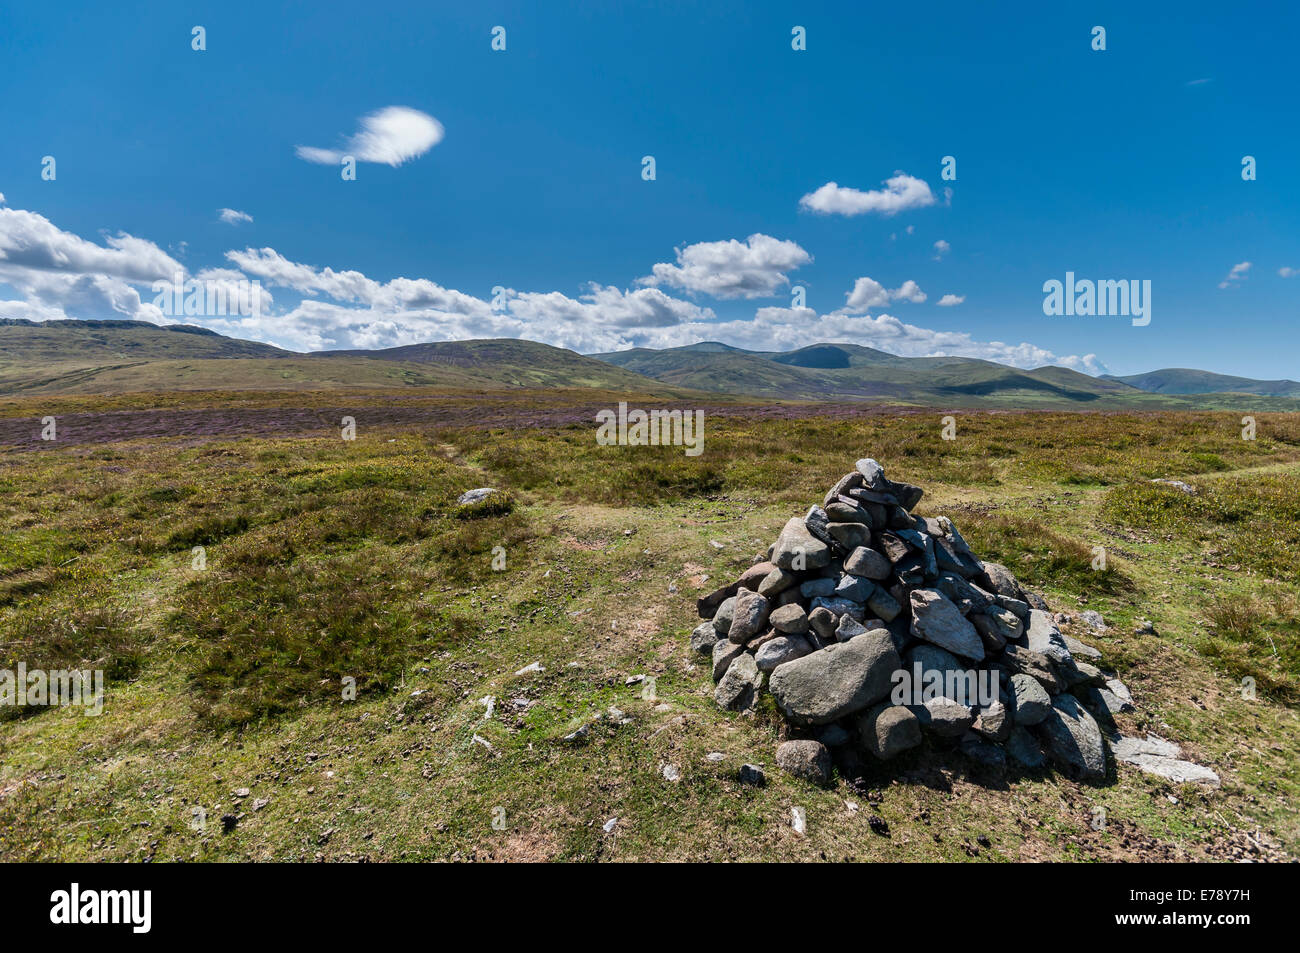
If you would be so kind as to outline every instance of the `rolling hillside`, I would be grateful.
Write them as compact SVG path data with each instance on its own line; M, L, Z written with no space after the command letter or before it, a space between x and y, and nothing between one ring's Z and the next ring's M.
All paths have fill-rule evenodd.
M1297 408L1300 385L1290 381L1257 381L1177 368L1129 378L1091 377L1065 368L1048 366L1027 370L965 357L902 357L859 345L818 343L787 352L750 351L713 341L660 350L641 348L591 356L520 338L423 343L376 350L341 350L298 353L189 326L159 326L137 321L50 321L0 320L0 395L47 394L106 394L175 391L244 391L443 388L486 390L526 388L582 388L643 395L797 401L857 401L914 406L1035 409L1230 409L1244 411Z
M423 387L491 389L572 387L670 395L682 393L678 388L567 350L525 340L492 340L423 344L379 350L328 351L302 354L260 343L233 339L208 330L184 326L159 326L135 321L7 321L0 325L0 394L100 394L184 390L261 390L396 389Z
M1300 382L1289 380L1258 380L1186 368L1167 368L1141 374L1124 376L1105 375L1105 379L1121 382L1147 392L1176 395L1194 395L1214 393L1240 393L1276 397L1300 398Z
M755 352L722 346L677 348L661 350L639 349L596 355L602 360L680 386L750 397L802 400L857 398L912 404L953 404L1027 406L1112 404L1121 403L1128 406L1168 406L1169 402L1116 381L1102 380L1056 366L1023 370L987 361L957 357L906 358L865 347L843 344L815 344L787 353Z
M292 357L293 353L268 344L230 338L209 330L187 325L158 326L147 322L120 320L72 320L33 322L21 319L0 319L0 365L50 363L86 366L148 360Z

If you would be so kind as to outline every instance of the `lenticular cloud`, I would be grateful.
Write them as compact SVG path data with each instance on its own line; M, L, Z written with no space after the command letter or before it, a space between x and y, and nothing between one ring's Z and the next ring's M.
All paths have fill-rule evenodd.
M408 107L390 106L361 118L359 131L347 139L341 149L328 149L309 146L297 146L296 153L300 159L321 164L336 164L349 155L359 161L384 164L396 167L427 152L444 138L444 127L432 116Z

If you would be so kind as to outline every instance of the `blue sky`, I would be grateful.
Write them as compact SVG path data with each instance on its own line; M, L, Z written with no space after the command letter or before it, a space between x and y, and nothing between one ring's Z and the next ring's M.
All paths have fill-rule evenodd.
M1062 10L1029 3L904 6L751 3L419 4L221 4L8 4L0 9L0 316L182 320L299 349L389 345L450 338L520 336L590 351L711 339L763 349L842 339L905 354L960 353L1030 366L1051 362L1120 374L1185 365L1257 377L1300 377L1300 159L1294 43L1300 24L1297 7L1092 4ZM1151 324L1135 328L1127 317L1045 317L1043 283L1070 271L1081 278L1151 280ZM160 314L151 282L175 271L208 284L256 279L268 293L257 316ZM397 161L359 161L355 181L343 181L339 166L301 159L300 145ZM812 210L800 200L833 182L843 189ZM442 137L430 146L426 120L389 110L397 106L435 119ZM349 139L375 115L378 140ZM956 157L956 181L941 180L941 157ZM492 27L506 27L506 51L491 50ZM1244 155L1257 158L1258 179L1242 181ZM1106 27L1106 51L1091 49L1093 26ZM792 27L806 28L807 50L791 49ZM206 28L206 51L191 49L193 26ZM42 157L55 157L56 179L42 180ZM655 180L641 178L644 155L655 156ZM792 287L806 288L805 308L792 307Z

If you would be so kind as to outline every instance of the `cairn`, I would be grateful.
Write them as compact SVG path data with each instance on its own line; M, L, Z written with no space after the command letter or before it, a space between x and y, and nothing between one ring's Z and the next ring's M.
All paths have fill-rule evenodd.
M824 784L830 778L832 757L868 755L886 761L930 739L937 744L955 745L982 768L1002 770L1009 759L1027 771L1052 765L1073 777L1093 781L1106 777L1110 713L1131 707L1125 688L1082 657L1098 659L1101 653L1062 634L1042 597L1024 590L1006 567L978 559L949 518L911 515L924 493L920 487L889 480L877 460L863 459L802 517L791 517L765 556L734 581L697 601L702 622L690 637L693 650L712 659L716 703L729 710L747 710L768 690L788 724L788 739L777 750L777 763L787 771Z

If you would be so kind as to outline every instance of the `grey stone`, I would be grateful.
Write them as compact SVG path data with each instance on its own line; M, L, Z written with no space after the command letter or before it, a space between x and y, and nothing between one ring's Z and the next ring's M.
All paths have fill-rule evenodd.
M1039 726L1039 732L1048 756L1056 766L1071 776L1083 780L1099 780L1105 778L1106 768L1105 743L1095 719L1071 694L1060 694L1054 697L1051 711Z
M844 561L844 571L853 575L877 581L887 579L892 571L892 564L884 555L868 547L856 547Z
M457 504L461 505L465 505L477 503L499 492L496 488L484 487L470 490L463 493L457 498Z
M1050 712L1052 704L1050 695L1036 679L1029 675L1017 673L1011 677L1011 695L1013 699L1014 719L1017 725L1029 726L1041 723Z
M791 587L798 579L796 574L784 569L777 567L771 570L759 584L756 591L761 596L770 599Z
M945 696L939 696L919 705L907 706L917 717L923 729L939 737L953 738L963 736L974 724L976 716L972 708L958 703Z
M1010 610L997 606L991 606L985 610L984 614L995 622L1004 641L1014 641L1020 639L1024 632L1024 624L1019 616Z
M802 596L809 599L817 597L830 597L834 591L837 583L834 578L824 577L805 581L800 585L799 590Z
M835 597L819 597L812 600L812 607L814 611L819 608L826 608L837 617L847 614L859 621L865 619L864 607L859 603Z
M912 691L905 700L908 704L922 704L925 700L922 694L929 685L938 684L940 693L962 702L969 700L965 696L967 666L949 651L923 641L910 647L904 656L904 660Z
M719 636L711 621L706 620L696 627L692 634L690 642L692 650L703 655L711 655L714 644L718 641Z
M865 525L855 522L830 522L828 526L828 532L844 549L850 551L861 546L870 546L871 532Z
M996 654L1005 646L1007 639L998 623L984 612L972 612L966 617L972 623L982 639L989 654Z
M870 630L862 623L861 623L846 614L840 617L835 633L836 641L845 642L859 635L864 634Z
M943 594L933 589L917 589L910 594L912 620L911 633L918 638L940 646L964 658L979 662L985 657L984 644L975 628Z
M853 602L865 604L876 590L875 584L868 579L853 575L845 574L836 586L834 593L834 597L848 600Z
M816 637L822 645L832 643L836 641L837 616L827 608L823 606L815 606L809 614L810 634Z
M1030 770L1038 770L1045 766L1046 758L1037 739L1023 727L1016 725L1011 731L1004 745L1006 753L1019 765Z
M911 551L907 544L900 538L892 532L883 532L878 534L877 539L879 550L884 555L895 565L907 558Z
M1062 635L1049 613L1035 609L1030 612L1025 631L1025 644L1028 649L1046 656L1050 660L1058 665L1069 666L1074 662Z
M1145 739L1129 736L1122 736L1112 741L1112 751L1118 761L1136 766L1147 772L1167 779L1176 783L1198 783L1217 787L1220 783L1220 777L1212 770L1181 758L1181 749L1175 744L1152 734Z
M1006 755L1002 748L979 734L979 721L977 720L974 732L969 733L963 737L960 746L961 752L979 768L994 773L1002 773L1006 767Z
M808 631L809 625L807 615L802 607L794 602L777 608L770 613L769 621L773 628L782 633L802 635Z
M731 626L735 601L735 596L731 596L720 604L712 618L712 625L721 637L726 637Z
M972 727L974 732L990 740L1000 742L1005 740L1013 727L1010 713L1006 705L999 701L993 701L992 704L976 709L976 719Z
M1025 601L1025 597L1021 587L1013 574L1004 565L994 562L984 561L984 573L992 587L992 592L1019 601Z
M777 765L790 774L818 785L825 786L830 782L832 764L830 754L826 746L816 740L790 740L777 745L776 757Z
M779 666L772 672L770 690L778 706L788 719L799 725L823 725L863 709L889 694L892 673L898 668L900 661L888 631L878 628L847 642L830 644L821 650Z
M873 458L864 458L858 460L855 465L856 471L862 475L862 485L872 490L883 490L886 486L886 480L883 467Z
M805 527L812 536L828 546L832 546L833 540L827 530L829 519L827 513L820 507L812 506L805 515L804 520Z
M798 604L802 606L803 598L797 587L792 587L783 591L776 596L775 603L775 607L779 607L794 604Z
M1063 635L1064 641L1072 656L1090 659L1095 661L1101 659L1102 655L1101 651L1092 646L1086 644L1068 635Z
M874 615L887 623L893 621L902 610L901 605L890 593L881 588L877 587L867 601L867 606Z
M1011 612L1019 618L1022 622L1027 619L1030 608L1029 604L1022 600L1013 598L999 594L994 594L994 600L998 606Z
M1094 610L1085 610L1079 615L1083 622L1096 632L1103 632L1108 628L1106 623L1102 614Z
M844 746L853 740L853 735L839 723L835 722L825 726L818 730L816 734L817 739L828 748L835 748Z
M1105 686L1107 681L1100 669L1086 662L1076 662L1072 671L1073 677L1068 684L1070 688L1081 685Z
M725 639L721 639L712 647L713 679L716 682L721 680L734 659L744 652L744 647Z
M738 780L743 784L754 786L761 786L765 785L766 781L765 773L762 767L755 764L747 763L742 765L738 771Z
M920 721L906 706L882 705L876 707L858 719L857 726L862 743L869 752L881 760L887 760L902 752L918 746L922 740Z
M992 604L993 597L972 583L953 573L944 573L937 576L934 586L962 610L963 614L986 611Z
M864 479L862 474L855 471L844 476L834 485L824 498L824 505L828 505L841 495L845 494L854 489L864 486Z
M731 625L728 630L728 638L733 642L742 644L761 632L767 624L770 607L768 600L756 592L741 590L736 597Z
M811 653L813 649L806 639L798 635L778 636L763 644L755 654L755 661L760 671L770 672L780 665Z
M743 652L733 660L715 689L714 696L715 702L724 709L744 709L752 706L757 690L762 685L762 676L752 655Z
M1120 710L1132 710L1134 706L1132 697L1129 691L1122 681L1117 678L1113 678L1105 681L1105 688L1119 700L1122 705L1128 706Z
M803 519L794 516L786 524L773 547L772 561L781 568L797 570L819 568L829 563L831 557L830 550L826 543L816 538L807 528Z
M748 567L736 581L737 593L740 589L757 590L763 579L767 577L771 572L777 568L772 562L761 560Z
M899 506L906 511L911 512L924 496L924 489L911 484L894 481L890 481L889 485L893 494L899 502Z
M847 497L842 497L826 506L825 512L830 523L854 523L861 524L870 529L872 525L872 519L868 511L855 501Z
M983 565L969 551L958 545L954 536L932 538L938 567L943 570L953 572L965 578L975 578L983 572Z
M1029 675L1039 682L1050 694L1057 694L1065 689L1047 657L1015 644L1009 643L1004 649L996 664L1009 672Z

